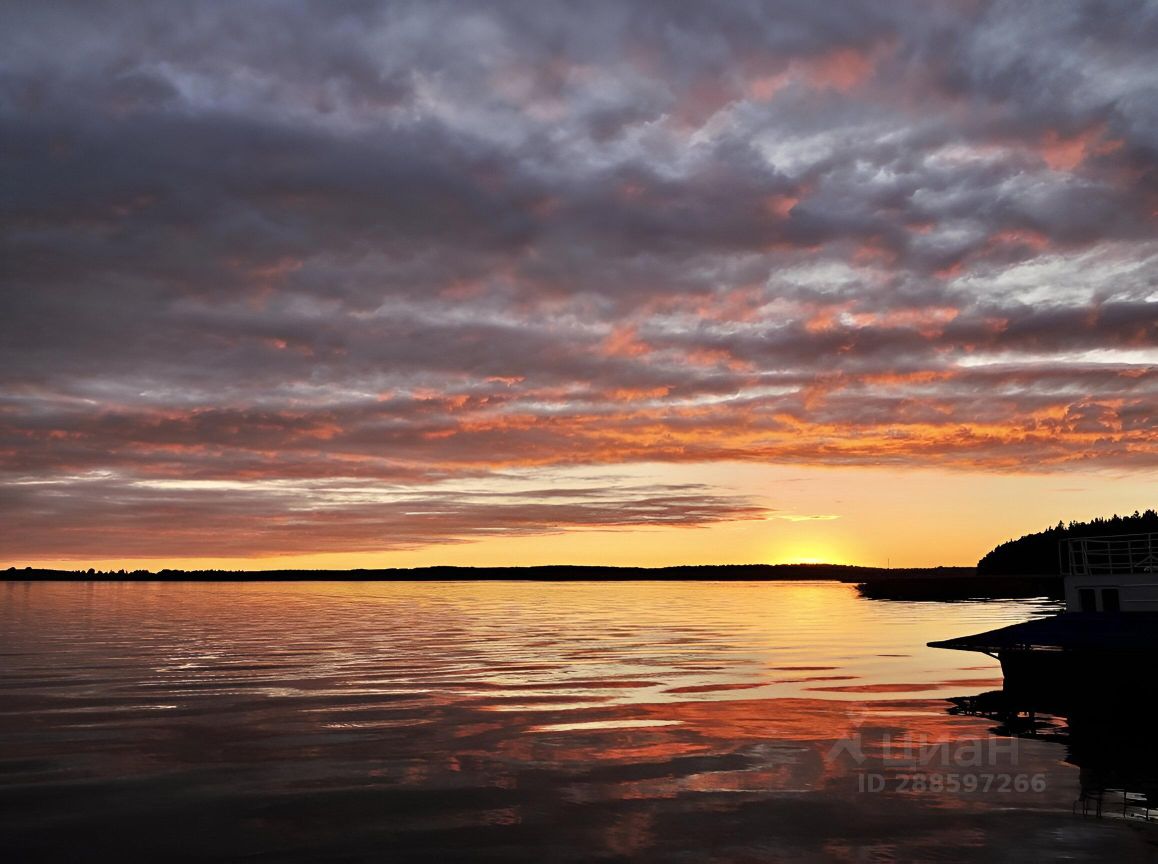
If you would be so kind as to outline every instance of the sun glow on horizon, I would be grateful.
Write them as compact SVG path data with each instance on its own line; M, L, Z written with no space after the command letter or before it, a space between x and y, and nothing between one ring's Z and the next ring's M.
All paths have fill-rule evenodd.
M950 471L760 465L740 462L683 466L638 465L618 467L616 480L638 486L663 483L700 485L722 498L737 497L767 508L768 518L723 520L695 526L640 523L615 527L557 527L539 533L491 530L438 542L391 547L394 538L383 529L382 548L253 555L215 547L212 535L198 541L205 554L118 555L116 549L41 555L8 555L0 561L0 570L29 566L63 570L206 569L234 570L419 568L432 566L489 567L569 565L651 567L716 564L824 564L903 567L970 566L998 543L1066 521L1128 512L1153 506L1154 471L1102 479L1080 473L988 476ZM834 518L786 518L796 515L826 514Z
M817 565L846 565L858 563L847 559L844 555L832 548L819 546L790 546L767 556L767 563L775 565L785 564L790 565L798 564Z

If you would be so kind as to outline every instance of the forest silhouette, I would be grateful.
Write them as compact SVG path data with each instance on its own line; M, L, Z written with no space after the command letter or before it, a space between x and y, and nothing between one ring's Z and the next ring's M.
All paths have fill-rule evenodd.
M1100 517L1087 522L1072 521L1067 524L1060 522L1054 527L1000 544L980 559L976 568L979 575L1055 575L1059 573L1059 546L1061 541L1072 538L1158 532L1158 510L1149 509L1126 516Z

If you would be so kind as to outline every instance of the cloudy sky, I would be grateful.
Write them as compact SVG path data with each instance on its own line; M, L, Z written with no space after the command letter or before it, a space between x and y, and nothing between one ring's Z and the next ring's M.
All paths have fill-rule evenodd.
M1065 519L1135 510L1158 500L1158 2L785 1L687 2L46 2L0 4L0 562L364 564L839 560L869 563L970 563L997 541Z

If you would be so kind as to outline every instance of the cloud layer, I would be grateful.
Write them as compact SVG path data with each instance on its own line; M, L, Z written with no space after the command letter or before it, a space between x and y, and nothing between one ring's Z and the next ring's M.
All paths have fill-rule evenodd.
M547 494L501 505L456 491L456 482L508 472L634 462L738 460L949 466L981 470L1156 466L1158 450L1158 3L783 2L686 3L140 3L12 4L0 12L0 479L7 555L87 554L112 545L160 555L207 531L230 552L376 548L647 519L693 525L757 514L755 504L700 487L667 494L612 483L561 506Z

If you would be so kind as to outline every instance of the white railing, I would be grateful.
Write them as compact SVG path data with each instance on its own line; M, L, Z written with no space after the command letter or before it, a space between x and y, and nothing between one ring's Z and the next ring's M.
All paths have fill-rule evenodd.
M1061 558L1062 576L1104 576L1158 573L1158 533L1074 538L1061 541Z

